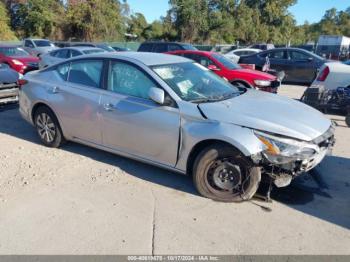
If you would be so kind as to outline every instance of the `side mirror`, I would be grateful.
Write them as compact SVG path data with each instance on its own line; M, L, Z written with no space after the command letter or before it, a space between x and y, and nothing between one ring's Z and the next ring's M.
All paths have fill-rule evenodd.
M149 91L149 98L158 104L162 105L163 104L164 104L165 95L164 90L160 89L161 88L152 87Z
M216 65L209 65L207 68L212 71L220 71L220 67L219 69Z

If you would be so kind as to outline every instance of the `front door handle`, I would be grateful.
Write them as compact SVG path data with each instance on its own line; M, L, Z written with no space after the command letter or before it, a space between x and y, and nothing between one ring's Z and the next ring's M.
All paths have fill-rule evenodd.
M107 103L103 105L104 109L107 111L114 111L115 108L114 108L113 104L109 103Z
M60 90L59 87L55 86L56 87L53 87L51 91L52 91L53 94L59 93Z

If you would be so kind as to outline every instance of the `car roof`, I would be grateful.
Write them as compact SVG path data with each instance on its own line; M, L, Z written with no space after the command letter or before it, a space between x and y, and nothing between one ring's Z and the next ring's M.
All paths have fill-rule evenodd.
M172 55L159 53L141 52L128 52L116 53L107 52L105 53L101 53L88 55L83 57L88 57L109 58L123 58L135 60L140 62L148 66L159 65L173 64L178 63L190 62L192 61L188 59L183 57Z

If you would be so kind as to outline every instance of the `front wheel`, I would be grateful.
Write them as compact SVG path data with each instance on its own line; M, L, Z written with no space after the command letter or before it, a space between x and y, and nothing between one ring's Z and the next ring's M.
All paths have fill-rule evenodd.
M195 186L200 194L206 197L217 201L230 202L240 202L251 199L258 189L261 178L261 173L260 168L256 167L246 157L231 146L218 144L207 147L198 155L195 161L193 169L193 178Z

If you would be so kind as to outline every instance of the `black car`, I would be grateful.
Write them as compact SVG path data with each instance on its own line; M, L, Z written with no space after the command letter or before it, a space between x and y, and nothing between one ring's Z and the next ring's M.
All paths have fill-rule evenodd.
M262 70L262 69L266 63L270 63L270 69L278 71L284 71L285 75L284 82L290 83L301 84L311 84L317 75L319 69L326 61L325 59L315 54L305 50L297 48L277 48L275 49L268 50L260 53L240 58L239 63L246 64L255 64L257 70Z
M160 53L164 53L172 51L185 50L198 50L190 44L173 42L143 42L138 49L138 52L147 52Z

